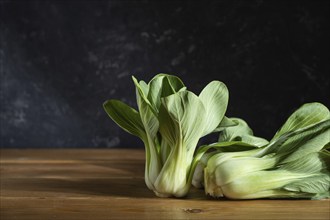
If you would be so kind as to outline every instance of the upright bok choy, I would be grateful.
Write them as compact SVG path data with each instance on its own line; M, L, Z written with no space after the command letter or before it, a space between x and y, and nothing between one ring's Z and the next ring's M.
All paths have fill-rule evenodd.
M224 117L228 102L228 91L225 85L221 82L217 81L213 81L206 86L198 96L188 90L179 78L171 75L163 74L158 74L148 83L132 78L136 87L136 92L138 111L118 100L109 100L104 103L104 109L113 121L126 131L140 138L144 143L146 152L145 175L145 182L149 189L154 191L157 196L164 197L174 196L181 197L186 195L190 187L194 169L199 158L194 158L194 153L199 139L217 129Z
M204 170L204 178L205 192L210 195L216 197L220 197L224 196L229 198L238 199L271 198L305 198L316 199L329 198L330 180L330 155L328 150L330 141L330 114L328 109L323 105L319 103L309 103L304 105L292 114L270 142L264 146L260 146L254 145L253 141L247 144L241 141L233 142L221 142L200 148L200 151L206 151L211 148L216 149L216 153L208 158L206 167ZM231 144L231 148L227 147Z

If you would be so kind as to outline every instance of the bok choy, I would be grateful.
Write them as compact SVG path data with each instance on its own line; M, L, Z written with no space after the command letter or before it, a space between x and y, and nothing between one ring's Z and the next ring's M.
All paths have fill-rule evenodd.
M224 83L217 81L212 81L197 95L187 89L181 80L177 77L166 74L158 74L148 83L140 81L133 77L133 81L136 87L136 95L138 111L122 102L118 100L109 100L105 102L103 106L109 117L123 129L129 133L138 137L143 141L146 153L145 172L145 182L149 189L154 191L157 196L164 197L171 197L169 196L181 197L186 195L190 187L195 167L200 157L194 157L195 149L200 138L216 130L222 129L221 128L228 118L224 117L228 102L228 90Z
M212 149L211 153L205 155L209 155L204 161L205 166L204 173L204 184L206 193L214 197L225 197L235 199L276 198L301 198L316 199L329 198L330 180L330 154L328 150L330 141L330 114L328 108L319 103L308 103L301 107L291 115L269 143L261 139L255 138L251 135L246 137L245 130L239 130L234 127L230 127L224 130L220 135L219 142L211 145L201 147L198 154L202 154ZM231 138L237 132L242 132L241 138ZM202 181L196 177L196 182Z

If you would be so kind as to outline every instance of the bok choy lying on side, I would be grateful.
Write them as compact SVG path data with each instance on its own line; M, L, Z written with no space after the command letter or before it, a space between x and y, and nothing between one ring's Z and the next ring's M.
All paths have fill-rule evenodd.
M237 199L272 198L305 198L316 199L329 198L330 180L330 154L328 150L330 141L330 114L328 109L323 105L319 103L310 103L304 105L291 115L279 131L278 131L270 142L264 146L258 146L256 139L249 137L245 143L243 137L237 141L227 140L226 137L220 137L221 142L208 146L204 146L199 149L199 155L212 148L216 150L206 159L206 167L204 170L204 178L205 192L214 197L220 197L224 196L228 198ZM230 130L235 128L233 127L227 129Z
M190 187L194 169L200 157L194 158L194 153L199 139L219 128L224 117L228 102L228 91L225 85L221 82L217 81L213 81L206 86L198 96L188 90L179 78L171 75L163 74L158 74L148 84L143 81L139 81L133 77L136 88L137 103L139 112L118 100L109 100L104 103L104 109L113 121L126 131L140 138L144 143L146 152L145 175L145 181L148 188L154 191L157 196L164 197L174 196L181 197L186 195Z

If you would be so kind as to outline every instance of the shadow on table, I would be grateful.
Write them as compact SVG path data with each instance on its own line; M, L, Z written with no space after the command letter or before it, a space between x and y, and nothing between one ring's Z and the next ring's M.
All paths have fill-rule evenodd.
M95 196L114 196L123 197L150 198L155 197L152 191L149 190L145 184L143 178L103 178L105 179L98 178L82 179L54 178L56 177L48 178L37 177L39 178L21 178L17 179L15 178L6 179L1 181L2 188L7 191L12 191L18 194L18 191L22 191L19 195L26 196L23 194L30 194L28 196L34 195L47 196L63 196L63 194L74 197Z
M14 178L6 179L1 181L2 188L8 192L11 191L17 195L29 197L33 196L44 197L59 197L63 196L72 197L96 197L100 196L105 197L119 197L142 198L158 198L152 191L147 188L143 178L106 178L102 179L98 178L96 179L92 178L88 179L73 179L51 178L45 178L40 177L36 178L20 178L18 179ZM201 200L211 199L206 197L203 190L199 190L192 187L187 196L182 199Z
M58 197L62 196L75 197L91 197L95 196L110 197L150 198L157 198L155 194L146 186L144 179L144 160L123 162L100 160L96 161L92 160L86 161L75 161L59 163L59 162L52 164L29 163L16 174L8 178L2 178L1 183L2 189L9 193L9 196L13 194L23 196ZM198 200L202 200L206 199L203 190L197 190L192 187L191 191L186 198Z

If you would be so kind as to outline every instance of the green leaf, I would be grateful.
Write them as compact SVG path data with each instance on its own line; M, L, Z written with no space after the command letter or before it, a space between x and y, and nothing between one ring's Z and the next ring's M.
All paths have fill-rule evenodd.
M309 173L311 174L316 173L323 172L330 168L330 167L327 167L326 161L330 159L330 157L328 156L324 156L324 153L318 152L314 152L305 155L302 157L298 159L283 163L282 161L282 165L279 165L279 169L283 170L287 170L291 172L308 174Z
M290 116L281 128L275 135L272 140L274 140L280 136L287 132L290 132L310 126L314 125L323 121L330 119L330 113L327 107L320 103L315 102L313 103L308 103L303 105Z
M284 189L290 191L312 193L319 194L323 194L328 191L329 191L330 187L330 177L329 173L330 169L329 165L330 161L330 154L322 152L317 153L311 153L294 161L292 161L280 167L280 169L284 169L295 173L299 173L310 174L310 177L303 178L296 181L285 186L284 185Z
M143 94L145 94L145 97L149 92L149 87L147 83L142 80L139 81L140 88Z
M188 144L188 147L196 147L189 144L193 143L197 144L197 142L201 136L204 129L205 122L204 121L205 109L201 101L196 95L191 92L187 91L183 91L169 96L162 99L163 107L159 118L161 123L160 130L161 134L166 138L168 142L173 144L178 141L182 141Z
M199 148L198 151L199 152L205 152L211 149L216 150L217 150L220 152L235 152L251 150L258 149L258 147L241 141L227 141L225 142L219 142L209 145L205 145Z
M286 162L294 160L305 157L308 153L318 152L324 148L330 141L330 120L327 120L318 124L315 126L309 127L312 129L309 129L304 132L298 134L289 139L278 149L278 155L284 155L290 153L282 162Z
M294 159L301 157L306 154L319 151L324 148L324 147L330 140L329 130L330 126L330 120L326 120L316 124L310 126L304 127L300 129L285 133L273 140L255 156L261 157L271 153L275 153L287 162Z
M149 86L148 99L155 109L158 111L161 104L161 98L168 96L175 93L179 91L183 88L185 88L183 83L182 82L178 77L169 75L167 74L158 74L149 82Z
M118 100L109 100L105 102L104 102L103 106L105 111L112 120L123 129L129 133L139 137L143 140L144 139L146 134L139 113L134 109L122 102Z
M163 84L162 93L161 97L165 97L183 90L181 89L184 89L185 91L186 88L181 79L175 76L167 74L158 74L164 76Z
M133 76L132 75L132 79L135 85L136 89L136 94L137 104L139 108L139 109L141 113L140 107L141 109L141 103L147 104L153 111L155 111L152 107L152 106L148 99L147 98L147 93L144 92L150 91L149 90L149 86L143 81L138 82L138 80Z
M225 114L227 108L229 96L228 90L225 84L219 81L213 81L207 85L202 91L199 96L199 97L203 104L205 108L206 112L205 117L205 127L203 132L203 136L207 135L215 130L222 120Z
M253 131L252 130L244 120L239 118L230 118L232 121L236 123L236 126L229 127L224 130L224 131L220 133L219 140L220 141L231 141L237 139L237 137L241 137L244 135L253 135Z
M229 118L225 116L224 116L222 120L215 130L212 132L218 132L222 131L228 127L230 127L238 125L238 123Z
M137 92L138 108L139 106L141 120L147 134L151 140L150 141L154 142L159 128L159 122L157 118L157 115L155 111L155 108L153 108L146 96L145 92L148 88L144 82L142 81L141 80L140 84L134 76L132 78L135 84Z
M231 141L241 141L259 147L264 146L268 144L268 142L266 139L254 136L252 130L244 120L239 118L231 118L229 119L236 123L236 125L234 126L228 127L226 128L220 133L218 142Z

